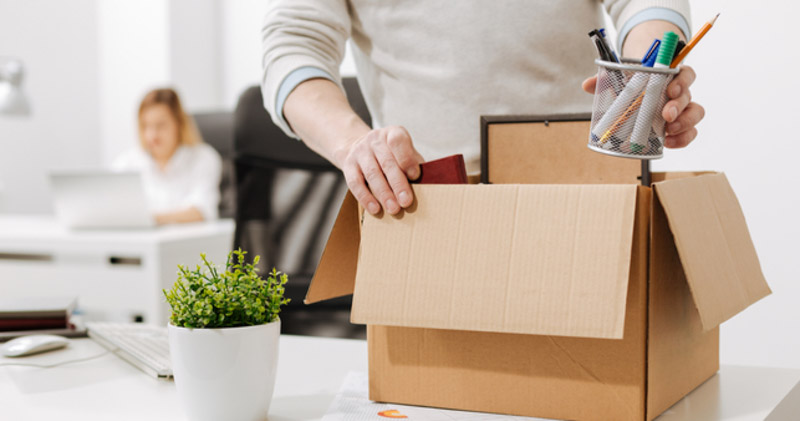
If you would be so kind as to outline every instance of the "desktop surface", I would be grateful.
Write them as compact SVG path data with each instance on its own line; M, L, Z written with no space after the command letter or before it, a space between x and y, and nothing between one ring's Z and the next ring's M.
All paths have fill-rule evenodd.
M1 418L17 420L42 420L47 419L70 420L184 420L173 381L150 377L111 353L95 359L46 369L12 366L0 367L0 401L3 407ZM270 421L317 420L322 417L339 389L347 373L352 370L366 372L367 368L366 342L358 340L304 337L283 335L281 339L278 371L275 391L270 410ZM25 362L45 364L94 356L106 350L89 339L76 339L65 349L27 358ZM0 364L23 361L0 357Z
M63 420L184 420L173 381L148 376L109 352L95 359L51 368L39 368L15 366L0 367L0 401L3 407L3 419L26 420L58 419ZM282 335L275 392L270 409L269 421L320 420L339 390L349 371L367 372L367 346L364 340L339 339ZM722 365L721 371L659 417L659 421L729 420L744 421L763 420L800 380L800 370ZM65 349L28 358L23 361L36 364L46 364L94 356L105 352L104 348L89 339L76 339ZM24 360L0 358L0 364Z

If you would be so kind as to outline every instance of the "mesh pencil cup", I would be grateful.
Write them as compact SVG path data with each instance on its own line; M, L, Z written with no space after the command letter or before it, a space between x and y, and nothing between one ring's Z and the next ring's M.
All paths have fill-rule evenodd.
M620 157L643 159L654 159L662 157L666 123L662 115L663 108L667 101L666 87L680 69L646 67L642 66L607 62L599 59L595 61L598 66L598 76L593 105L591 126L588 147L598 152Z

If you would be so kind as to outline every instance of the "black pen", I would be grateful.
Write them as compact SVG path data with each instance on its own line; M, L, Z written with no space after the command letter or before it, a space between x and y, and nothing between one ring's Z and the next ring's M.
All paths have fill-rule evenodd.
M609 50L607 44L603 41L602 36L599 30L595 29L588 34L592 39L595 43L597 49L601 60L612 62L615 62L613 56Z
M610 55L611 59L615 62L620 63L621 61L606 37L605 29L601 27L598 31L600 35L600 37L606 47L607 51Z
M594 42L601 60L612 63L616 63L618 62L615 55L610 50L610 48L602 38L602 34L600 30L595 29L587 33ZM618 70L606 68L607 73L614 90L615 94L619 94L625 87L625 77L623 73Z

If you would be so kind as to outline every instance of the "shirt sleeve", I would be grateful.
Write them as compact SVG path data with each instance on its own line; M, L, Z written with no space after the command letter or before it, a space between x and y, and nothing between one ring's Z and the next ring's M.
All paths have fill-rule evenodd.
M346 0L277 0L270 2L262 27L262 67L263 71L261 87L265 107L275 123L290 137L297 138L283 116L282 107L285 100L294 88L305 80L321 77L330 79L343 90L339 69L345 53L345 44L350 35L351 23Z
M691 35L690 9L688 0L605 0L604 4L618 31L617 50L621 52L625 39L632 28L643 22L653 20L660 20L672 23L681 29L685 38L689 39Z
M220 194L219 187L221 179L222 169L222 160L218 153L211 147L207 145L202 145L203 149L198 151L199 152L192 171L192 184L191 191L187 197L187 206L192 206L196 207L207 221L218 219L218 209L220 198Z

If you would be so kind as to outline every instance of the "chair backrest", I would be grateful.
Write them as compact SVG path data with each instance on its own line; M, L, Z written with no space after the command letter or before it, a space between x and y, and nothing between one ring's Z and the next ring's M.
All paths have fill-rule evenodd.
M219 111L215 112L208 112L196 113L192 115L204 141L210 145L221 155L223 163L220 189L219 218L233 218L235 214L236 192L234 175L235 175L233 160L234 138L234 114L229 111Z
M288 137L273 123L264 108L260 88L255 86L244 91L240 97L234 116L234 156L237 184L237 202L235 246L262 256L262 270L270 270L274 267L290 275L290 286L297 289L296 294L303 292L315 270L346 188L343 177L337 168L307 147L303 142ZM370 125L371 120L355 78L345 78L343 81L349 102L355 111ZM294 296L295 301L302 301L302 296ZM287 294L291 295L291 288L287 288Z

